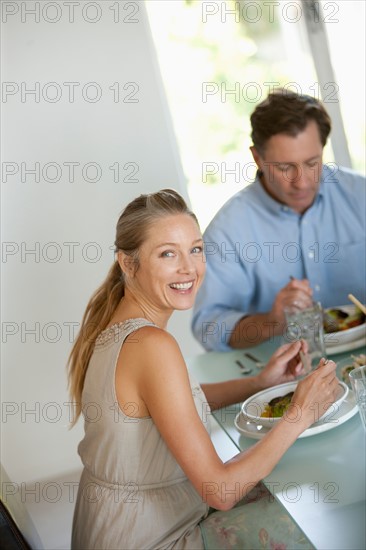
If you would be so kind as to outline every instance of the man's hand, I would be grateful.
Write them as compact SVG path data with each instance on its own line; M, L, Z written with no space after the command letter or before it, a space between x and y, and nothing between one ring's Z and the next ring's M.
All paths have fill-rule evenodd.
M298 279L292 279L287 285L278 292L274 301L271 312L271 315L276 322L283 324L285 321L284 309L291 306L295 306L299 309L304 309L311 306L313 292L307 279L300 280Z
M292 279L286 286L279 291L275 299L271 311L264 313L253 313L242 318L236 325L229 341L229 345L234 349L239 349L257 345L271 337L283 334L286 324L284 309L287 307L294 306L301 310L311 306L313 292L307 280ZM253 326L257 328L256 335L249 339L247 335L253 335Z

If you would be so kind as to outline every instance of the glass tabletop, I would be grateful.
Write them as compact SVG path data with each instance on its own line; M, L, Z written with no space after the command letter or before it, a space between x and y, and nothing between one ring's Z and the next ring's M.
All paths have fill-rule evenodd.
M358 413L342 424L328 431L297 440L284 456L264 482L272 493L283 505L305 533L317 549L366 549L365 521L366 514L365 443L365 436ZM236 362L238 360L252 371L247 376L255 375L258 371L254 362L243 355L248 352L263 362L267 361L272 353L281 342L274 339L254 348L223 353L210 352L199 355L187 361L189 370L200 383L216 382L243 376L242 370ZM239 450L245 450L256 444L256 440L242 435L235 427L234 421L241 408L241 403L212 412L215 419ZM340 368L354 355L366 352L366 346L337 354L328 353L328 357L337 362L337 373L340 377Z

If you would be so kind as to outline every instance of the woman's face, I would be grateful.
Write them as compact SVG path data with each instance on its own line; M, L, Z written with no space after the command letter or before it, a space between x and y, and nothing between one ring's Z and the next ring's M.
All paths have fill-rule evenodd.
M131 282L139 297L144 299L145 303L155 310L184 310L192 307L198 289L203 279L205 271L205 262L203 252L203 243L200 231L195 221L188 214L179 214L166 216L155 222L150 228L146 239L139 251L139 266Z

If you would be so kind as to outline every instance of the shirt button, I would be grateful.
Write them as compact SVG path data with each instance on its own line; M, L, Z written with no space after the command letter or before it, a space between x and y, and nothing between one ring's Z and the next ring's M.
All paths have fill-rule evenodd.
M320 286L319 285L315 285L314 287L315 291L320 291Z
M314 253L313 252L309 252L308 257L311 259L315 258L314 257Z

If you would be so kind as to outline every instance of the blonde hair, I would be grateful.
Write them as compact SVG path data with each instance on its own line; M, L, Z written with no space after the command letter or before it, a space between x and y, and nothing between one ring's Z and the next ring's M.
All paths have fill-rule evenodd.
M80 330L73 345L68 361L68 375L70 395L74 403L75 416L72 422L74 426L81 413L81 397L88 365L94 349L95 342L98 336L108 325L121 299L124 295L124 276L117 260L109 270L105 280L92 296L87 305L81 324ZM186 214L192 217L198 225L197 218L188 208L183 198L175 191L171 189L164 189L156 193L141 195L128 204L120 216L116 228L115 251L122 251L132 258L136 272L139 265L138 252L146 238L148 230L154 222L165 216L179 214Z

